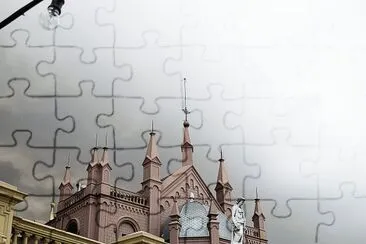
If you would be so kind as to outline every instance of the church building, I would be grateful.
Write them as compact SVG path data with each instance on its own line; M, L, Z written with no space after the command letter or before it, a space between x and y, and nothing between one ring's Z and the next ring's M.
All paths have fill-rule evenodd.
M183 141L181 145L182 159L182 166L167 177L161 178L161 161L159 157L154 130L152 129L144 160L141 164L143 171L142 186L140 191L134 192L114 186L110 176L112 168L108 159L108 148L93 148L91 161L87 168L87 180L86 185L82 187L78 185L74 188L71 177L71 168L67 164L64 176L59 188L60 194L56 214L52 208L50 219L47 225L106 243L113 243L122 236L139 231L144 231L163 238L168 243L174 244L183 243L200 243L209 244L230 243L232 227L231 220L231 209L236 200L232 198L232 190L222 154L220 159L216 186L214 195L210 190L194 165L193 148L189 132L189 125L187 113L183 125ZM264 225L265 217L261 208L260 201L257 197L252 215L252 226L246 225L244 244L264 244L268 243Z

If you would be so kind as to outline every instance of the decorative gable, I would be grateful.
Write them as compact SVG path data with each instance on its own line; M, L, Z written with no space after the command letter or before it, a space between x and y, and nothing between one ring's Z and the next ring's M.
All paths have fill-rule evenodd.
M193 193L195 200L200 202L208 206L210 203L210 199L213 199L216 205L217 209L221 209L221 208L217 201L193 165L188 165L183 167L182 167L172 174L164 179L163 178L162 191L161 196L162 202L169 202L166 204L171 205L170 201L175 197L182 200L186 199L188 200Z

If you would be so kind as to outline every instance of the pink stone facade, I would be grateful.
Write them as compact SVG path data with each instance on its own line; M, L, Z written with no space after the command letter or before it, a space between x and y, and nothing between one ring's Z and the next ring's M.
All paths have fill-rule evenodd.
M151 131L145 159L141 165L143 172L142 186L140 192L134 192L114 187L110 178L110 173L112 169L108 160L108 148L93 148L92 153L92 159L87 168L88 179L85 188L73 187L69 165L66 169L65 176L60 185L60 197L55 218L49 221L48 225L71 232L76 230L77 234L106 243L115 242L118 238L131 232L144 231L164 238L166 242L174 244L183 243L209 243L213 244L230 243L230 239L227 234L228 230L219 229L224 219L230 220L231 210L235 199L231 199L232 188L229 183L229 178L225 169L225 163L221 155L215 195L209 189L194 166L193 148L189 135L189 124L186 120L183 127L182 158L182 166L174 173L164 178L160 177L160 169L161 165L155 140L155 133ZM202 217L207 219L206 229L200 234L188 234L182 232L188 223L184 222L182 207L188 208L190 204L197 204L202 207ZM257 201L252 219L254 226L248 226L245 244L267 244L266 233L264 223L265 219L258 199ZM193 193L195 199L189 199Z

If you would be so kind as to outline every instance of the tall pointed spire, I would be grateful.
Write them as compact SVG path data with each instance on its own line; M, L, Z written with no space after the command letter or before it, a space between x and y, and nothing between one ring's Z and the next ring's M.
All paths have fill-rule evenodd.
M68 183L72 184L71 183L71 172L70 167L71 169L70 164L70 154L69 152L67 162L65 167L65 171L62 184L66 185Z
M65 171L63 179L59 187L60 193L59 201L58 206L58 210L59 212L62 208L63 210L64 205L63 201L68 197L71 196L73 189L73 187L71 183L70 156L70 154L69 153L65 168Z
M259 215L257 216L263 215L264 218L263 211L261 205L260 200L258 196L258 189L256 186L256 191L255 206L254 215Z
M253 226L259 230L258 235L259 233L259 238L264 239L266 239L265 222L265 216L264 216L258 195L258 190L256 187L256 192L255 207L253 217L252 215Z
M187 107L187 105L186 78L184 78L184 108L181 110L183 111L185 115L185 119L183 125L184 126L183 131L183 142L181 146L182 156L182 166L191 165L193 164L193 146L191 143L191 141L189 133L189 127L190 125L188 121L188 114L190 114L190 112Z
M101 162L105 163L108 162L108 151L107 153L108 149L108 134L106 131L105 138L105 146L103 148L103 152L101 160Z
M162 183L161 179L160 174L161 163L158 154L157 145L155 139L155 134L153 126L153 122L150 134L150 139L148 144L145 158L142 165L143 167L143 175L142 188L143 194L147 199L150 204L149 208L149 212L148 229L149 233L156 235L160 235L160 225L158 224L160 220L160 215L156 213L160 213L161 200L160 196L162 189Z
M151 160L157 157L159 157L157 148L157 144L156 144L154 128L153 121L152 122L151 126L150 139L147 147L146 156L147 157Z
M228 184L229 182L228 176L225 165L224 164L223 153L221 148L220 154L219 165L218 175L217 178L217 182L222 184L223 185Z
M221 148L220 155L219 164L219 168L217 177L217 181L215 189L216 193L216 198L222 209L224 213L228 216L230 215L230 212L233 205L231 202L231 193L233 189L230 184L228 176L224 162L222 149Z
M98 151L98 133L96 133L96 138L95 145L92 149L92 153L91 151L92 155L91 162L92 163L98 162L98 153L97 155Z

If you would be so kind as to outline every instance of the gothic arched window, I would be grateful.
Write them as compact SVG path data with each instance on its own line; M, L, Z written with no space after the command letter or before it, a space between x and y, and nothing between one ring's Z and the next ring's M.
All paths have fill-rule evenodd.
M66 227L66 231L74 234L79 234L78 225L77 221L75 219L71 219L73 220L70 220Z
M122 221L120 228L121 232L121 236L123 236L136 232L136 230L133 224L128 221L124 221L123 223Z

